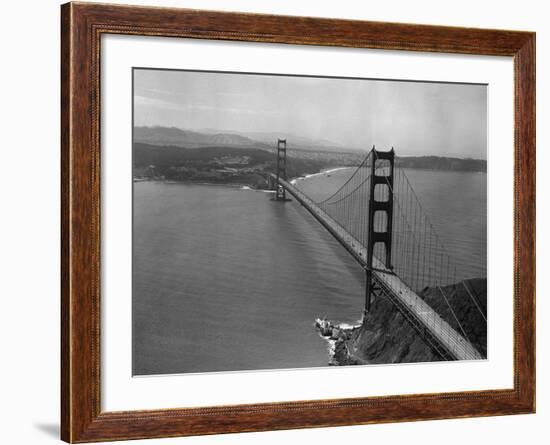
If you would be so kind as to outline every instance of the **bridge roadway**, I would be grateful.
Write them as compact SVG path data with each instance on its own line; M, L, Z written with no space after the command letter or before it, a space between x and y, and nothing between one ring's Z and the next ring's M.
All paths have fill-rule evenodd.
M444 320L420 297L395 274L389 270L377 259L373 257L373 274L376 282L384 293L427 342L445 358L449 360L480 360L484 358L468 341ZM308 197L287 181L280 178L279 183L319 221L355 258L362 266L366 268L367 248L363 245ZM271 175L275 180L277 176Z

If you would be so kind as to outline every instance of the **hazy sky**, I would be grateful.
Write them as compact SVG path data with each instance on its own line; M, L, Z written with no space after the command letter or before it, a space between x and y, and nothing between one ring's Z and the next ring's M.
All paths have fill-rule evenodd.
M399 155L438 155L486 159L486 132L487 88L482 85L474 85L346 79L339 79L195 72L139 69L134 71L134 122L136 126L171 126L191 130L211 129L243 133L252 132L277 132L333 141L351 148L371 149L372 145L384 150L393 146Z

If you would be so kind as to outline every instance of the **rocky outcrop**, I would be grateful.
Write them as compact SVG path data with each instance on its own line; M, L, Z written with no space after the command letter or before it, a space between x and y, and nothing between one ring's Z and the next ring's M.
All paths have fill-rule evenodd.
M419 362L440 361L441 358L407 321L389 300L381 296L374 300L370 311L361 324L356 326L334 323L326 319L317 319L315 324L321 336L329 342L329 365L377 364ZM442 288L447 296L451 310L436 288L425 288L420 295L434 310L458 332L466 336L473 346L486 358L487 352L487 328L484 316L487 310L486 291L486 279L472 279Z

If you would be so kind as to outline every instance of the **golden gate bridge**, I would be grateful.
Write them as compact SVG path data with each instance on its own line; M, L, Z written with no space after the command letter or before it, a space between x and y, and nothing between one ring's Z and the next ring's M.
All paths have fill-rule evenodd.
M459 285L463 287L472 307L486 324L487 316L479 299L465 281L458 283L456 267L429 219L404 170L395 164L395 150L383 151L373 148L345 183L329 196L316 202L287 180L287 170L286 139L278 139L276 171L270 175L276 201L288 201L287 192L299 202L355 259L365 271L365 303L363 317L368 316L373 298L387 298L429 345L445 360L478 360L486 358L473 346L451 303L452 297L457 294ZM440 316L420 295L427 288L435 289L443 305L449 309L455 328Z

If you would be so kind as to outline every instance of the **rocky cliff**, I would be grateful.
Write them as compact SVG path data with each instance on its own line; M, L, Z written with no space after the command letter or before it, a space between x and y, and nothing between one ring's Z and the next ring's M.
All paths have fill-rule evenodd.
M331 343L329 363L335 365L402 363L438 361L443 360L416 331L393 305L384 296L375 299L368 314L359 326L350 326L334 324L327 320L317 320L316 325L321 335ZM448 297L449 306L436 288L426 288L419 294L440 316L456 330L463 335L461 327L472 345L485 357L487 356L487 327L484 316L487 312L486 278L466 280L455 285L443 287L443 290Z

